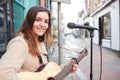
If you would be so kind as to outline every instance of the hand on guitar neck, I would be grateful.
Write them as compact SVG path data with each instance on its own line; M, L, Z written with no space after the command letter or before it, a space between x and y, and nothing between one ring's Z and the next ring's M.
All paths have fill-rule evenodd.
M89 53L88 52L87 48L84 48L83 50L78 53L81 54L85 56Z
M73 64L73 69L72 67L71 73L75 72L76 71L77 71L79 63L76 58L73 57L71 60L72 62L73 60L76 61L76 62L77 63ZM85 47L85 49L79 52L78 55L82 54L82 55L86 56L88 53L87 49Z

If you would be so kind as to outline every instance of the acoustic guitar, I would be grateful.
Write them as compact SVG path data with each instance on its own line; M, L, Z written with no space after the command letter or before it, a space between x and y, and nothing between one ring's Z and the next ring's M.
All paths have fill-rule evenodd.
M70 72L72 69L74 63L75 65L77 60L77 62L81 61L82 58L87 55L87 49L85 49L81 52L80 52L78 57L76 58L74 58L67 63L62 70L59 66L59 65L54 62L50 62L46 65L42 71L38 72L21 72L17 74L20 78L22 80L61 80L65 78Z

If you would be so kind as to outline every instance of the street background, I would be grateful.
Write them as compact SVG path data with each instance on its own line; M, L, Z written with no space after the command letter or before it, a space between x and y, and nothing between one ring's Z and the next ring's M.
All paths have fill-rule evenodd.
M6 47L9 41L13 38L14 38L16 34L23 22L26 16L27 11L33 6L38 5L40 5L47 8L51 11L52 15L52 31L54 39L55 44L54 46L50 48L51 53L50 54L50 60L55 62L59 64L59 63L64 64L68 62L69 60L68 56L77 56L77 53L73 52L75 51L79 51L83 50L81 48L87 47L89 54L85 57L79 62L79 67L80 67L76 73L69 74L65 79L68 80L89 80L90 76L90 54L91 56L90 49L90 40L89 33L87 30L81 29L69 29L66 25L70 22L74 22L75 24L79 24L84 26L86 23L88 26L92 26L99 29L99 31L95 31L94 33L93 48L93 80L99 80L100 70L100 61L101 61L100 57L101 55L100 50L99 43L102 43L102 79L100 80L120 80L120 0L0 0L0 57L3 55L6 50ZM60 45L57 44L59 43Z

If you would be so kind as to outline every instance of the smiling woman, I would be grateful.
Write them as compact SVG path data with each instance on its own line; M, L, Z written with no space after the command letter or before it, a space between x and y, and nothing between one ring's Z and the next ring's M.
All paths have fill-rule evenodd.
M45 12L38 12L37 16L36 17L35 21L33 25L33 32L38 36L36 37L41 36L46 32L47 28L48 30L49 17L47 13Z
M34 6L32 7L31 7L27 14L27 15L24 22L19 31L17 36L11 40L10 41L7 46L7 50L3 56L1 57L0 64L0 80L20 80L18 76L17 75L18 72L24 71L28 71L33 72L37 70L39 66L43 65L41 64L46 64L48 62L47 57L48 53L46 48L49 47L52 43L51 25L51 15L49 10L41 6ZM43 61L38 61L41 60ZM38 57L39 56L41 57ZM39 59L40 58L42 59ZM5 74L7 75L4 75Z

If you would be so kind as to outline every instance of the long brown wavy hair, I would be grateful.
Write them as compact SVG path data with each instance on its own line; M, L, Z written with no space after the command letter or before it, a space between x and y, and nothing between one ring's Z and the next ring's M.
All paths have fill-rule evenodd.
M51 32L51 16L50 11L46 8L43 7L39 5L40 6L34 6L30 8L27 14L22 26L21 27L19 31L20 34L21 32L24 36L24 40L25 39L28 45L29 51L32 55L39 55L40 51L39 53L38 46L38 41L41 42L45 42L46 48L50 46L52 44L53 40ZM38 12L47 12L49 16L49 20L48 27L47 31L41 36L39 36L39 37L36 41L35 34L32 29L33 25L34 22Z

